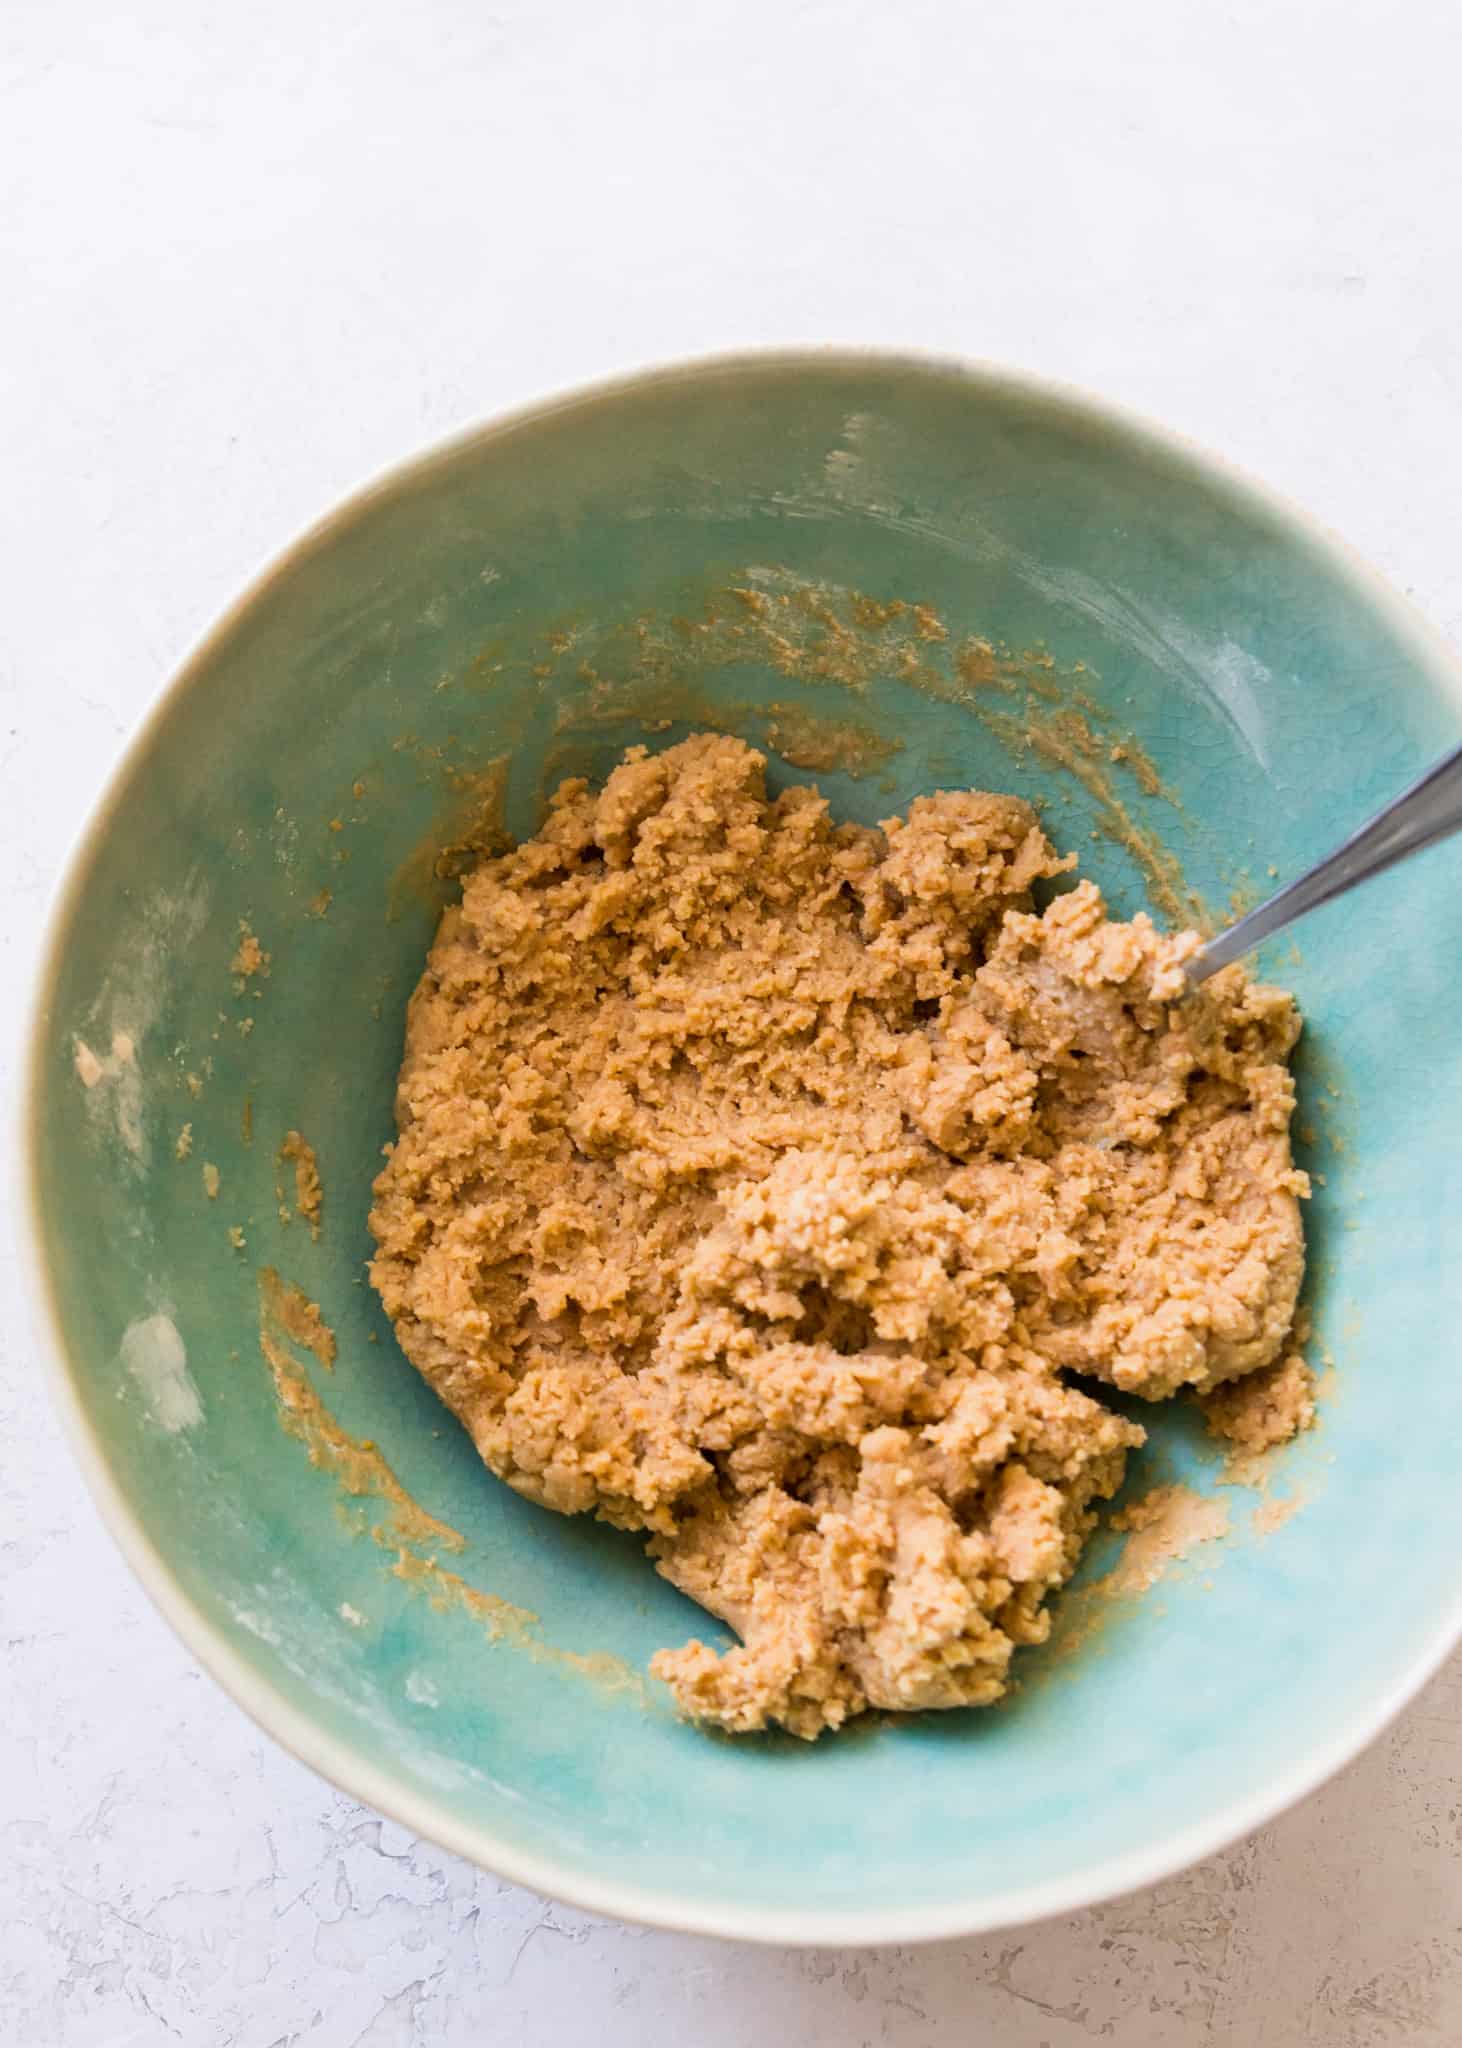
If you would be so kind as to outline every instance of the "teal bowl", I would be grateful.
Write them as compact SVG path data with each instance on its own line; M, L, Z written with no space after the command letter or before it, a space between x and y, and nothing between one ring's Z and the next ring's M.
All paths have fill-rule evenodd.
M1440 848L1316 917L1265 966L1295 990L1308 1020L1299 1069L1321 1422L1252 1487L1178 1403L1156 1412L1126 1496L1175 1482L1206 1498L1192 1547L1139 1595L1107 1530L999 1709L865 1722L822 1742L713 1738L677 1718L646 1662L705 1625L623 1533L539 1511L496 1482L399 1353L366 1279L368 1190L388 1137L405 1004L456 868L500 826L527 833L558 777L604 773L625 746L719 724L761 745L775 786L815 776L844 816L876 821L932 787L976 785L1026 794L1122 914L1211 915L1297 871L1462 734L1456 664L1400 600L1310 522L1176 439L1068 393L995 372L881 354L811 353L714 360L600 387L490 425L391 473L308 533L232 609L162 697L101 803L63 887L36 1009L28 1114L35 1248L59 1391L87 1476L143 1582L198 1657L273 1736L341 1787L443 1845L534 1889L630 1919L784 1943L903 1941L989 1929L1076 1907L1168 1874L1259 1823L1353 1756L1437 1666L1462 1624L1462 1223L1459 855ZM281 1143L296 1131L314 1147L324 1199L313 1233ZM312 1330L291 1287L318 1305L336 1352Z

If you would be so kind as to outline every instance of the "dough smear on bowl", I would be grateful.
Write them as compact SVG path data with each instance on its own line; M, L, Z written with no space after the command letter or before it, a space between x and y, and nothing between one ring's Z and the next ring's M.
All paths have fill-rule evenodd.
M1036 914L1031 887L1066 870L1025 801L970 791L922 797L880 830L835 823L813 788L766 798L763 757L732 737L700 736L655 755L633 748L600 791L566 781L537 837L477 867L444 917L410 1010L397 1098L399 1137L375 1186L373 1279L409 1358L465 1425L489 1468L535 1502L646 1532L657 1568L741 1637L724 1655L696 1641L653 1660L691 1715L736 1731L777 1724L809 1738L860 1711L987 1704L1005 1690L1013 1651L1048 1634L1047 1596L1068 1576L1141 1431L1069 1380L1076 1373L1149 1398L1212 1390L1281 1358L1304 1266L1287 1058L1300 1028L1291 998L1230 968L1181 1001L1181 962L1197 941L1108 918L1096 887L1080 881Z

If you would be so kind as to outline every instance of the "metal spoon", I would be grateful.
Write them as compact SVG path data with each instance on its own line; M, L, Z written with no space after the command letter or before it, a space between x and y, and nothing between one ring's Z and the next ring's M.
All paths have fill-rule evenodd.
M1183 967L1190 987L1247 953L1298 918L1406 858L1462 829L1462 747L1458 746L1324 858L1201 947Z

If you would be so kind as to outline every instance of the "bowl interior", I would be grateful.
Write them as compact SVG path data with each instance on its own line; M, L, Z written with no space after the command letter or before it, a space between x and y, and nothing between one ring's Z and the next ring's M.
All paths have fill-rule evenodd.
M843 815L873 821L931 787L976 784L1027 794L1119 910L1181 915L1188 890L1214 915L1309 861L1459 734L1458 694L1444 659L1360 570L1262 498L1155 436L1023 384L905 362L824 358L710 366L592 394L449 447L356 500L291 554L214 633L132 752L71 875L42 1002L32 1111L40 1244L89 1466L134 1556L198 1650L276 1733L352 1789L511 1875L609 1910L782 1939L935 1933L1019 1919L1154 1875L1255 1820L1353 1745L1413 1683L1456 1623L1462 1515L1456 1370L1459 1038L1449 997L1462 951L1457 851L1438 850L1315 919L1266 966L1295 989L1309 1021L1300 1063L1317 1359L1335 1363L1321 1428L1279 1462L1269 1498L1222 1485L1221 1457L1184 1409L1156 1411L1128 1493L1174 1476L1226 1503L1232 1529L1133 1602L1066 1601L1055 1646L1021 1655L1022 1687L999 1710L862 1725L823 1743L716 1740L679 1723L643 1669L653 1649L706 1631L705 1617L655 1576L632 1537L534 1510L492 1479L399 1353L366 1281L368 1189L390 1126L404 1007L452 876L438 849L534 826L546 785L713 723L763 743L774 786L814 776ZM265 1310L286 1401L261 1350L261 1268L317 1301L339 1344L331 1373ZM316 1240L276 1155L291 1130L315 1147L325 1190ZM268 973L239 973L243 927L269 955ZM1110 1567L1117 1539L1100 1538L1082 1579Z

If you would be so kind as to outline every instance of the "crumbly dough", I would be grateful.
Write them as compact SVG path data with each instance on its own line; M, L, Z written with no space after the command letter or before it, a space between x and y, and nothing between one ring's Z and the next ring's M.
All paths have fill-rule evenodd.
M1299 1029L1291 999L1231 968L1179 1002L1191 934L1164 938L1145 917L1115 924L1087 881L1033 911L1031 885L1065 870L1026 802L972 791L922 797L880 830L834 823L812 788L766 799L763 757L735 739L703 736L655 755L633 748L597 794L577 779L561 786L538 836L477 867L444 917L409 1014L395 1145L375 1187L373 1278L408 1356L466 1426L490 1469L537 1503L647 1532L657 1567L742 1639L724 1655L697 1641L653 1661L688 1712L736 1731L780 1725L808 1737L867 1707L906 1709L990 1703L1005 1689L1013 1650L1048 1634L1047 1596L1066 1579L1141 1430L1067 1377L1084 1374L1148 1398L1212 1389L1274 1362L1290 1330L1304 1261L1286 1059Z
M292 1163L294 1172L296 1210L308 1225L313 1239L318 1240L321 1233L323 1201L323 1186L316 1155L313 1148L297 1130L289 1130L277 1156L281 1168L287 1163Z
M1201 1401L1209 1433L1234 1445L1239 1452L1259 1456L1310 1427L1315 1419L1315 1374L1300 1352L1291 1352L1277 1363L1241 1379L1222 1383Z

